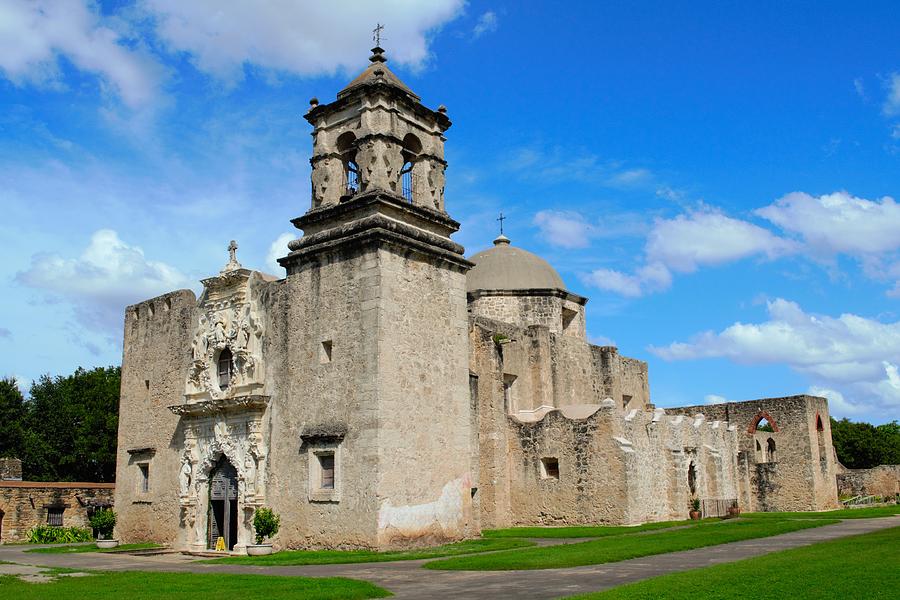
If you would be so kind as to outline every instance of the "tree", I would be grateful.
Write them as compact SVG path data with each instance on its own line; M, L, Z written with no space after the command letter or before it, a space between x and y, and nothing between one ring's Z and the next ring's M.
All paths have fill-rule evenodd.
M838 421L831 419L832 439L839 460L846 467L855 469L864 468L869 468L882 464L900 464L900 426L896 421L876 427L868 423L855 423L845 418Z
M24 449L26 408L26 403L15 378L1 378L0 383L0 457L16 457L21 458Z
M41 481L114 481L118 422L118 406L120 382L120 367L107 367L88 371L80 368L68 377L44 375L32 385L28 402L24 436L23 474L26 479Z

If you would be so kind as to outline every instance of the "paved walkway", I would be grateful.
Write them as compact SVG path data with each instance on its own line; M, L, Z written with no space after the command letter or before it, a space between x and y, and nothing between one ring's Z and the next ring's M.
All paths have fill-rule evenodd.
M900 516L871 519L846 520L841 523L774 536L599 565L563 569L492 572L435 571L420 568L426 560L385 563L275 567L203 564L191 557L175 554L143 557L111 554L86 553L78 554L28 554L23 552L29 546L0 546L0 561L79 569L263 574L297 576L342 576L370 581L395 593L396 598L439 598L460 597L495 600L499 598L546 599L604 589L661 575L735 561L824 541L900 526Z

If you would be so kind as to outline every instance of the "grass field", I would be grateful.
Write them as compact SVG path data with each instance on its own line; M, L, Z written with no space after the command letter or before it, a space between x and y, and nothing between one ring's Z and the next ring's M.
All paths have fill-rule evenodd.
M815 519L799 520L750 519L718 522L705 522L691 527L653 533L646 535L618 535L572 544L452 558L426 563L425 568L456 570L516 570L562 568L613 562L644 556L673 552L749 539L765 537L835 523L837 520Z
M306 600L351 600L389 597L391 592L366 582L340 578L313 578L258 575L244 575L143 572L104 572L81 577L61 577L49 583L27 583L10 576L0 577L0 600L68 600L87 597L93 600L118 600L124 598L131 600L195 600L199 598L241 598L245 600L282 600L302 598Z
M740 515L745 518L760 519L819 519L823 518L828 519L851 519L870 518L890 516L900 513L900 505L891 505L878 507L851 509L844 509L832 511L812 512L771 512L749 513Z
M689 525L695 523L694 521L687 520L683 521L673 521L648 523L637 526L576 526L554 527L519 527L503 529L485 530L481 534L486 538L577 538L602 537L662 529L678 526Z
M659 577L597 593L578 596L572 598L606 600L627 599L631 600L680 599L764 600L789 598L832 599L894 599L900 594L900 526L890 529L779 552L747 560Z
M220 564L224 563L248 565L275 566L380 562L413 560L529 547L534 546L533 542L514 539L477 539L417 550L380 552L368 550L324 550L320 551L306 550L283 551L266 556L251 557L247 556L232 556L209 560L204 562Z
M69 545L65 545L42 548L36 548L25 551L29 553L47 553L51 554L62 553L75 553L98 552L114 553L121 551L151 549L163 547L158 544L148 543L123 544L111 549L104 550L98 548L93 544Z

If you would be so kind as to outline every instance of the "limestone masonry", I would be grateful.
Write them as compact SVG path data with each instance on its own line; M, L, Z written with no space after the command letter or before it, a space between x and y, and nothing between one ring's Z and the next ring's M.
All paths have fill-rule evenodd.
M744 510L818 510L838 507L828 405L823 398L802 396L673 409L655 408L651 400L647 364L586 341L584 298L568 291L558 273L544 260L499 237L492 248L468 258L451 236L460 226L445 211L443 137L451 124L444 107L431 110L387 68L383 50L375 47L370 66L326 105L314 100L305 116L313 128L311 209L292 223L303 232L280 262L287 272L282 279L241 267L234 242L222 272L204 280L201 297L182 289L126 309L116 492L117 534L124 542L152 540L188 550L206 550L223 537L229 550L242 553L253 542L252 519L256 509L267 505L281 515L282 528L274 541L277 547L386 548L430 544L476 536L481 528L528 524L633 523L686 517L693 498L701 500L706 514L718 514L735 502Z

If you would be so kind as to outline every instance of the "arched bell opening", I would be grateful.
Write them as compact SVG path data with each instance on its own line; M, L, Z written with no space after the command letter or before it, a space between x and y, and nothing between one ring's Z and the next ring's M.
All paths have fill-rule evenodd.
M209 498L207 528L207 547L212 550L223 549L231 551L234 547L238 540L238 525L239 521L238 506L238 479L236 469L226 457L222 456L210 474L209 481Z
M336 148L341 157L344 174L344 191L341 197L342 200L346 200L358 193L361 187L360 170L356 160L356 137L353 133L348 131L340 135L336 142Z
M412 204L416 199L418 183L418 178L414 171L414 167L422 150L422 144L418 137L411 133L404 136L401 154L404 162L400 173L402 197Z

